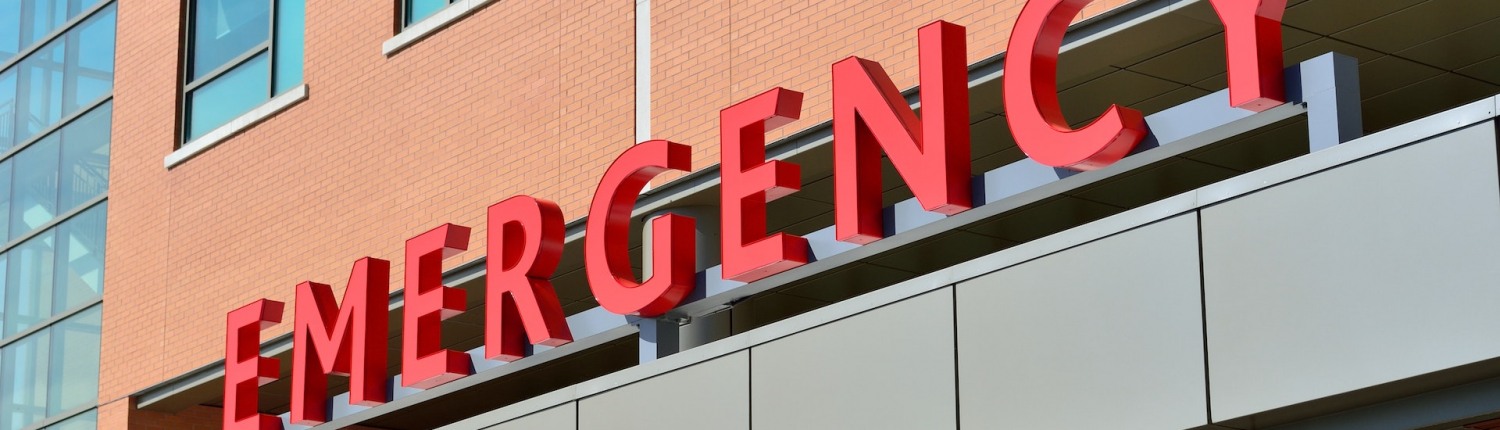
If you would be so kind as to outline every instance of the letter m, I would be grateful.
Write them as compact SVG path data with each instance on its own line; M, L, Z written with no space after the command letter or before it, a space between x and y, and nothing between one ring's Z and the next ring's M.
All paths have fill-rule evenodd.
M328 420L327 386L329 374L350 376L350 404L372 406L385 403L387 396L385 381L387 368L389 261L367 257L357 261L352 270L341 308L335 304L331 288L326 284L303 282L297 286L295 307L291 419L293 423L307 425L322 423Z

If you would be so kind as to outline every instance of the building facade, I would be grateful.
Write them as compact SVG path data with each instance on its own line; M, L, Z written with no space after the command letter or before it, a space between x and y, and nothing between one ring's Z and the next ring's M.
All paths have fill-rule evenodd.
M2 1L0 42L0 178L9 178L0 396L0 428L216 428L264 414L290 428L1132 428L1500 428L1500 347L1491 311L1500 300L1492 257L1500 235L1500 171L1495 148L1500 62L1500 3L1466 0L779 2L547 2L412 0L347 4L298 0ZM835 143L842 122L862 118L856 135L889 137L876 112L839 110L835 70L857 64L908 131L937 128L938 106L964 124L969 209L932 212L906 156L886 156L859 178L873 184L874 236L851 240L840 230L850 153ZM520 194L556 203L556 270L533 277L549 282L571 338L525 348L507 361L488 358L486 337L502 329L490 316L522 308L492 296L491 273L510 270L492 206ZM345 310L361 272L381 275L379 339L381 399L350 406L351 377L308 388L292 364L311 352L294 339L306 282L326 284ZM651 234L666 213L695 220L692 291L657 316L623 316L604 308L588 242L601 215L625 213L618 276L647 278L663 260ZM1054 131L1092 127L1114 104L1140 113L1141 135L1120 157L1074 169L1042 164L1011 98L1027 90L1059 96L1047 125ZM1253 40L1267 43L1285 93L1266 106L1232 105L1236 34L1226 33L1225 8L1251 6ZM644 190L600 213L599 190L620 154L648 151L650 139L687 145ZM804 236L806 261L743 273L726 265L726 232ZM801 100L771 129L728 129L735 109L772 96ZM732 195L761 155L798 168L775 190ZM963 103L927 102L933 46L962 61L942 95L965 94ZM457 364L437 380L403 381L423 351L452 350ZM436 314L414 283L440 279L464 304ZM280 366L248 384L234 369L257 351ZM412 254L428 232L444 232L443 253ZM1029 33L1028 19L1072 25L1051 37ZM261 331L242 329L231 312L254 308ZM299 415L323 399L331 406L325 417ZM758 212L766 225L732 230ZM727 211L725 201L770 198ZM102 258L105 205L110 253Z
M63 0L53 1L0 1L0 154L1 212L6 217L4 247L0 252L0 266L4 271L4 293L0 300L0 429L94 429L97 418L105 243L111 133L113 72L117 6L114 1Z

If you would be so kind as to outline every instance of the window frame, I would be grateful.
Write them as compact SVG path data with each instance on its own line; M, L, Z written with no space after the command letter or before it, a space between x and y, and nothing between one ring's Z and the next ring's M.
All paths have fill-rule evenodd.
M277 82L276 74L278 59L276 52L277 27L281 22L277 12L282 0L263 0L269 2L268 13L268 27L266 40L235 56L196 79L193 78L193 67L195 51L197 45L195 24L198 2L211 0L183 0L180 30L181 55L179 59L178 124L176 128L177 136L173 149L178 150L195 140L190 133L192 106L190 96L194 91L212 82L263 53L267 56L268 78L265 83L266 99L261 104L268 102L279 95L276 90ZM213 130L203 130L201 135L205 135ZM213 128L221 127L228 124L232 120ZM305 71L305 57L303 61Z

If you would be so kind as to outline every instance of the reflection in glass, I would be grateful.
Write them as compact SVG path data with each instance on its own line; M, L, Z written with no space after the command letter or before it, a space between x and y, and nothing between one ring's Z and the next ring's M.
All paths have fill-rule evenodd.
M49 337L44 333L38 333L19 340L0 349L0 429L19 429L26 425L43 419L46 415L46 396L47 388L45 384L48 367Z
M49 327L51 338L50 370L47 385L49 389L46 414L51 416L79 407L92 404L97 400L99 356L102 308L97 306Z
M16 87L17 81L16 77L17 73L13 70L0 75L0 151L7 150L15 145L15 121L17 110ZM7 0L0 0L2 2Z
M17 133L16 139L21 142L61 119L64 84L63 80L65 45L61 39L44 47L28 56L19 64L19 85L17 97L20 112L16 127Z
M108 186L111 117L112 105L107 103L70 123L62 131L62 156L61 161L59 211L66 212L104 193Z
M80 28L71 32L68 36L68 43L76 47L68 60L70 78L68 82L75 86L74 94L71 99L69 113L89 104L108 94L112 88L115 50L114 38L116 21L114 5L105 10Z
M91 102L109 94L113 77L113 39L115 24L115 6L111 5L82 24L66 36L56 39L24 59L17 67L19 73L15 101L18 116L15 120L13 141L19 143L49 127Z
M199 0L194 2L191 71L190 81L194 81L267 41L270 27L270 1L240 0Z
M19 339L0 349L0 429L19 429L49 417L94 404L97 396L100 334L102 307L96 306L70 317L48 328ZM63 422L69 426L49 428L73 428L77 425L91 423L94 418L85 418L76 422L72 419Z
M8 313L8 309L6 297L8 295L5 286L8 279L5 274L8 268L8 254L0 254L0 337L3 337L5 333L11 333L7 329Z
M26 47L44 38L100 0L32 0L21 2L21 8L17 9L19 20L17 21L18 27L8 27L19 29L20 47Z
M10 232L9 239L15 239L52 220L58 213L57 199L58 191L58 162L60 142L60 134L52 134L28 147L13 158L15 171L11 191Z
M0 74L0 155L24 143L25 149L0 162L0 243L34 234L0 255L0 343L10 342L0 348L0 430L18 429L86 410L45 428L69 430L95 429L98 411L88 410L97 400L101 306L87 307L102 295L105 204L100 204L46 231L36 230L55 221L57 216L101 196L107 189L111 105L107 103L59 128L58 123L78 115L80 110L108 97L112 88L115 50L115 4L101 5L105 0L0 0L0 62L15 64ZM59 313L83 309L64 320L55 319ZM224 3L265 3L228 0ZM21 51L29 51L25 58L16 58ZM85 19L83 12L98 11Z
M10 192L13 175L14 158L0 162L0 218L8 219L11 209L11 196ZM9 239L9 222L0 222L0 237Z
M249 60L191 92L188 97L189 111L189 119L188 140L195 139L260 105L269 99L269 67L266 54L262 53Z
M21 244L7 252L9 265L6 281L6 321L2 337L7 337L34 326L52 315L52 290L54 270L54 231L48 231Z
M54 288L53 313L61 313L97 299L102 293L102 284L104 268L105 222L106 205L101 204L68 220L58 230L59 243L55 260L57 273L55 279L57 283Z
M20 49L21 0L0 0L0 29L8 29L0 32L0 63L4 63L16 55Z

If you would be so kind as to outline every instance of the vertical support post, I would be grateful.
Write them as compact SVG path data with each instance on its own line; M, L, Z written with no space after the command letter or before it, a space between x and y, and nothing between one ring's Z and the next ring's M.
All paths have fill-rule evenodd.
M644 319L631 318L639 330L639 361L643 364L677 353L679 348L679 324L675 319L664 317Z
M1363 136L1362 113L1360 103L1360 87L1357 58L1337 53L1328 53L1302 63L1297 68L1300 79L1288 79L1289 83L1295 81L1300 83L1298 102L1306 104L1309 127L1310 152L1328 148L1356 139Z
M640 331L640 361L644 363L673 354L681 350L717 339L703 340L718 331L704 331L709 324L699 325L699 318L690 319L685 325L681 323L682 316L668 314L658 319L637 319L633 321ZM646 215L642 222L661 215L674 214L694 218L696 222L695 226L696 256L695 271L700 272L720 264L720 219L718 206L691 206L666 209ZM642 245L642 278L650 278L652 268L652 234L650 222L643 222ZM683 343L683 339L693 339L692 343Z

